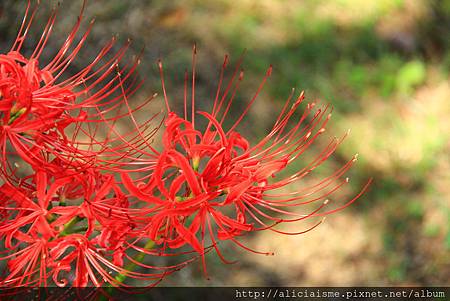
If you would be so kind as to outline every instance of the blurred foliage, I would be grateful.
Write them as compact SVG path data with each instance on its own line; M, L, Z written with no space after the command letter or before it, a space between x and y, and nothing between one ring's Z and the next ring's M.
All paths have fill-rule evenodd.
M305 270L302 275L287 276L263 265L257 265L250 259L241 260L237 267L225 266L215 257L210 257L212 282L204 282L200 268L182 271L166 285L246 285L243 274L258 275L257 285L410 285L450 285L450 86L450 0L391 0L369 1L347 0L307 0L299 1L254 0L230 1L222 0L128 1L110 0L106 1L89 1L86 12L87 18L96 17L97 22L90 37L88 49L98 49L113 34L118 34L120 40L133 39L132 52L137 54L145 46L141 59L140 73L146 77L143 95L159 90L159 78L154 64L160 56L164 59L170 96L182 103L183 70L190 67L192 43L196 42L199 49L198 83L199 106L206 106L214 93L221 59L225 53L230 53L235 62L244 49L248 49L244 62L245 78L237 103L242 105L251 98L268 66L274 65L274 73L267 88L259 97L245 129L251 134L262 135L273 120L272 112L287 98L292 87L305 90L308 100L321 99L334 105L334 117L329 128L338 136L351 127L351 134L339 150L332 164L338 164L357 151L361 156L351 181L353 194L370 177L375 178L370 192L348 211L347 222L328 235L353 227L352 221L361 218L360 227L368 247L356 255L336 254L327 269L341 271L331 278L326 271L318 279L312 278L309 266L316 267L312 262L303 262ZM26 1L1 1L0 40L4 50L11 43L17 27L13 26L21 15ZM62 1L60 19L51 44L56 49L78 14L81 1ZM311 252L325 252L329 245L313 245ZM268 241L273 233L249 239ZM345 278L345 269L357 274L356 278ZM353 264L338 265L340 256ZM352 237L348 237L342 244L351 244ZM49 2L42 1L42 6L50 8ZM48 14L48 10L42 9L42 15ZM82 59L90 56L85 51ZM227 248L225 253L235 254Z

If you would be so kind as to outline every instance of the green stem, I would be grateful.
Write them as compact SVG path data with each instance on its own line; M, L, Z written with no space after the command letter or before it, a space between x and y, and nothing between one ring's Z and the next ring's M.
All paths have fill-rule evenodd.
M115 279L118 283L122 283L127 277L126 271L125 273L117 275ZM145 252L141 252L133 259L137 262L141 263L145 257L146 253ZM134 262L130 262L123 268L128 271L133 271L133 269L138 265ZM145 244L144 249L147 250L151 250L154 246L155 245L154 241L150 240ZM113 286L110 283L109 287Z
M73 229L76 225L79 222L84 218L78 217L80 216L76 216L69 221L69 222L64 225L64 229L61 231L59 235L62 236L66 236L72 233L74 233Z
M138 264L134 263L137 262L141 263L144 259L146 254L145 252L139 252L134 259L135 262L130 262L123 268L127 271L131 271L135 269L137 265ZM113 290L113 287L111 282L105 290L106 294L101 294L97 300L98 301L105 301L110 299L108 297L112 294ZM128 275L125 271L123 274L120 274L115 277L116 282L119 283L123 283L126 279ZM155 243L154 241L150 240L145 244L144 249L146 250L150 250L154 247Z
M19 110L18 111L11 114L10 117L9 122L8 120L8 125L10 125L18 118L26 112L26 108L23 108Z
M198 157L194 157L192 160L192 167L195 172L197 172L199 168L200 162L200 158Z
M59 197L59 206L66 206L66 202L65 195L61 194Z

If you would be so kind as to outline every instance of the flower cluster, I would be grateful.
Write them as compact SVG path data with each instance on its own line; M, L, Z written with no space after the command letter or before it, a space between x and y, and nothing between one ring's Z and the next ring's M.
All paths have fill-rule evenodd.
M137 279L141 285L154 285L166 276L200 258L206 274L206 254L212 250L227 263L220 250L220 241L228 240L245 249L263 254L244 245L239 238L251 232L265 230L286 234L302 234L316 227L325 215L341 210L355 201L367 187L343 205L326 209L329 196L348 182L345 173L356 160L356 156L327 177L307 186L301 182L333 154L343 139L333 139L301 169L290 172L292 166L324 131L331 114L329 106L317 108L314 103L308 103L300 115L305 96L291 94L265 137L256 142L240 134L237 128L249 111L271 73L269 68L254 96L232 122L228 122L236 93L243 78L239 61L229 81L225 83L224 76L228 63L227 55L221 69L218 87L211 112L196 111L195 94L195 70L196 50L194 46L191 80L186 73L184 97L184 114L171 109L165 87L162 63L158 62L167 114L161 123L155 122L156 113L139 124L135 116L154 96L133 109L128 99L141 86L134 72L140 60L125 60L128 44L113 52L114 39L102 48L89 64L74 74L67 76L67 71L85 42L91 27L80 34L81 16L67 39L47 65L41 66L40 58L48 42L56 17L55 11L45 26L32 54L26 57L21 54L24 42L30 31L37 8L29 4L17 37L10 51L0 55L0 213L1 261L5 263L0 279L0 286L127 286L127 279ZM276 227L282 223L301 221L314 218L313 225L295 233L284 232ZM122 132L117 125L124 121L133 125L129 132ZM152 143L158 130L162 130L160 149ZM301 209L312 203L319 203L311 210Z

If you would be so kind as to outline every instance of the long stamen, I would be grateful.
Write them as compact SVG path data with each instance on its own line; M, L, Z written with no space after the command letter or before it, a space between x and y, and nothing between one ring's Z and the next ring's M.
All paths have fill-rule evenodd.
M171 112L168 100L166 91L164 78L163 69L162 61L160 60L158 60L158 66L160 74L161 83L163 92L164 99L166 107L167 113L169 113Z
M191 120L193 128L195 129L195 85L196 65L196 54L197 50L196 49L196 45L194 44L192 52L192 86L191 105Z

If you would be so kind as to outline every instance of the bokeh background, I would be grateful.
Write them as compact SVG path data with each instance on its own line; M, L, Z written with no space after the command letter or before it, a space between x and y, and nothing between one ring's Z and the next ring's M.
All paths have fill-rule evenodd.
M229 53L234 63L246 48L244 64L245 78L234 110L239 111L252 96L268 66L272 63L274 70L268 85L259 96L242 131L256 139L262 136L275 117L274 113L281 106L293 87L306 92L307 99L333 104L334 112L328 130L333 135L341 136L350 128L351 134L328 164L333 169L357 152L360 160L351 173L351 186L344 192L348 196L354 195L370 177L374 179L371 189L353 206L328 218L320 227L303 236L288 236L262 232L248 237L246 243L257 249L275 251L275 256L260 256L229 245L224 249L228 258L239 262L226 266L213 254L208 255L208 270L212 279L204 279L200 264L195 264L166 279L161 285L176 286L322 286L450 285L450 88L449 83L450 61L450 0L306 0L292 1L272 0L150 1L92 0L87 3L84 28L94 16L96 22L85 49L68 72L74 72L83 66L92 55L115 34L122 43L130 37L133 41L130 53L136 55L143 49L139 72L145 83L139 94L132 99L139 103L145 96L161 90L156 62L159 57L164 60L168 92L174 102L182 103L183 72L191 66L192 45L196 42L198 49L197 99L200 107L210 108L224 54ZM0 45L3 52L9 49L21 20L27 1L1 0L0 5ZM81 1L61 1L59 16L49 47L48 56L61 45L79 13ZM35 28L44 23L55 2L42 0ZM327 143L325 139L310 150L314 152ZM30 47L39 36L35 33L27 42Z

